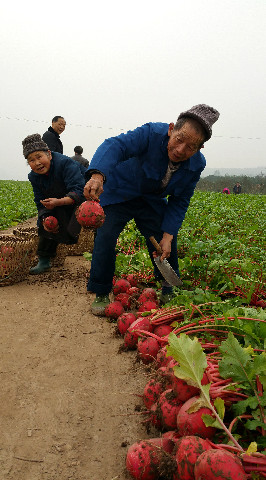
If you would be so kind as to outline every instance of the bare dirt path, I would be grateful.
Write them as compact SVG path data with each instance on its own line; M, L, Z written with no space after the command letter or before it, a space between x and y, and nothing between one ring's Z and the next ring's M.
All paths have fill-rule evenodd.
M147 378L139 367L134 366L135 352L118 353L123 340L115 335L115 325L108 323L105 318L91 315L89 308L94 296L86 293L86 274L90 264L81 256L66 257L65 265L39 276L30 276L23 282L0 288L0 469L0 480L123 480L127 478L124 469L127 446L140 439L148 438L140 416L124 415L134 413L136 405L141 403L139 398L129 393L142 393ZM26 225L34 224L31 219Z

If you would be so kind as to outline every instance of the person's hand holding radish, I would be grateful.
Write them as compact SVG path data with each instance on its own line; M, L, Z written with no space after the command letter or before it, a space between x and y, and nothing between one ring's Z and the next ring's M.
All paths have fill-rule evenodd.
M87 200L91 199L96 201L100 198L99 197L103 191L103 176L100 174L96 173L92 175L90 179L86 184L84 188L84 195Z

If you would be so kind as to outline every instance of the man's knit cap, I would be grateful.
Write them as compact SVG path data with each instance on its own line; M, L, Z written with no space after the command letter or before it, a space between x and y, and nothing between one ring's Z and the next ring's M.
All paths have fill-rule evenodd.
M218 111L212 107L209 106L204 104L199 104L186 111L181 113L178 117L178 119L182 118L183 117L190 117L196 120L200 123L201 123L204 128L206 130L208 137L207 135L206 141L210 139L212 135L212 125L218 120L219 116L220 115Z
M29 154L30 154L36 151L48 151L49 149L48 145L43 141L40 134L33 134L28 136L22 141L23 149L23 154L25 158L27 158Z

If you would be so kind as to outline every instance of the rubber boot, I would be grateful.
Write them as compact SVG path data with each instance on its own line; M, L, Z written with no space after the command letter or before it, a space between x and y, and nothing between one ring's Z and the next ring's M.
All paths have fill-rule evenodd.
M91 306L91 311L93 315L102 316L106 315L105 314L105 309L107 305L109 305L110 302L109 295L97 295L96 293L96 297Z
M50 261L50 257L39 257L39 261L37 265L29 270L29 274L34 275L40 274L50 269L51 267Z

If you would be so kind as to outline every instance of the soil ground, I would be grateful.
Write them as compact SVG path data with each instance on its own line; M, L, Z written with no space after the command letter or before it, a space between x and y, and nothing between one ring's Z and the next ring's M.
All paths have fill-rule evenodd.
M138 405L142 405L141 399L132 393L141 394L147 381L148 370L135 363L136 355L135 351L118 353L123 341L116 333L115 324L108 323L105 317L95 317L90 312L90 306L95 296L86 292L86 275L89 270L89 263L81 256L68 256L64 265L38 276L30 276L22 282L0 288L0 456L0 480L124 480L128 478L124 470L127 447L138 440L148 438L144 425L140 423L146 416L134 414ZM35 225L36 221L32 219L22 224L28 226Z

